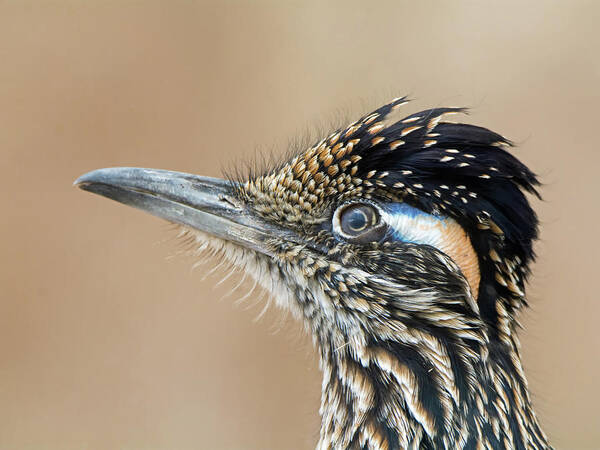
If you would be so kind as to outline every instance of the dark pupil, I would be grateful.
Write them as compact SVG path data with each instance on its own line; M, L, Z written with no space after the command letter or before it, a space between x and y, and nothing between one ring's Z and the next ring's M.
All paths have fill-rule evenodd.
M368 228L370 226L374 216L371 208L364 206L351 208L342 215L342 229L347 233L353 234L361 232Z

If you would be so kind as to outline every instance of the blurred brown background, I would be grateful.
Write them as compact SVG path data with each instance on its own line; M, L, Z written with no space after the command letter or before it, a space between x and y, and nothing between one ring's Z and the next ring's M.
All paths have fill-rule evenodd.
M317 441L320 377L311 345L298 324L271 310L258 324L252 321L263 306L233 306L249 285L220 301L236 282L235 277L214 288L223 271L201 281L210 265L191 272L192 259L176 255L181 248L171 228L157 219L71 187L74 178L91 169L129 164L219 176L222 166L250 156L260 147L284 153L287 140L310 124L329 119L341 110L357 113L395 95L407 93L418 99L405 110L440 105L466 105L474 108L468 121L493 128L519 143L518 155L543 177L545 202L535 202L542 220L542 238L529 294L532 307L524 316L523 354L539 415L557 449L600 448L599 401L598 268L598 108L600 93L599 5L594 2L374 2L318 2L68 1L0 1L0 234L0 449L311 449Z

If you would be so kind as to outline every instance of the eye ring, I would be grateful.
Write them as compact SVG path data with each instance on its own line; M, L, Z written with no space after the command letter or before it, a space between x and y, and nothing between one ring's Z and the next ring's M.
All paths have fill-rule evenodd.
M370 203L364 202L356 202L342 205L335 210L333 217L332 224L334 233L344 240L355 243L367 243L380 241L384 236L388 227L382 220L382 216L378 207Z

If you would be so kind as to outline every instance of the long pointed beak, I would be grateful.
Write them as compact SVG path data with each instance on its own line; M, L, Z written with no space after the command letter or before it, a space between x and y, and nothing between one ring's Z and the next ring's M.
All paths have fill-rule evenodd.
M236 184L225 180L163 170L139 168L118 167L101 169L90 172L77 179L74 184L84 190L98 194L144 211L172 222L183 224L217 237L268 255L272 255L269 243L274 233L282 237L290 232L255 218L235 195Z

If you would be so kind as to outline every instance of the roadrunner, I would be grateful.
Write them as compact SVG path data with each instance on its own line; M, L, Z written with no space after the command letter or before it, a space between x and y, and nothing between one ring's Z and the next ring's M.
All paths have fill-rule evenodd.
M224 180L162 170L135 168L110 168L93 171L76 180L78 187L130 205L183 226L191 233L198 248L211 248L254 277L284 307L305 324L318 349L323 377L320 413L322 418L318 449L531 449L550 448L533 410L521 361L517 332L519 311L526 303L524 286L534 254L531 246L537 235L537 219L524 193L537 194L537 176L507 151L511 144L500 135L478 126L444 121L446 115L463 112L462 108L435 108L401 118L398 111L407 99L399 97L273 168L242 178Z

